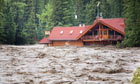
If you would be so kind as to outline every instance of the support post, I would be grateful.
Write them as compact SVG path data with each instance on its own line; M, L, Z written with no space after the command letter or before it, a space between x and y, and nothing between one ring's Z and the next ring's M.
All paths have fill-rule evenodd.
M94 39L94 31L92 31L92 39Z
M99 41L100 39L100 23L99 25Z
M116 34L115 30L114 33L114 39L115 41Z

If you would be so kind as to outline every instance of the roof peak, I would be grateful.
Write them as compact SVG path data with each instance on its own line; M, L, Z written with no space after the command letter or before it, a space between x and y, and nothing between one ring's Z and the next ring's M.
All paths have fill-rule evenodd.
M98 18L101 19L125 19L123 18Z
M53 28L75 28L79 27L77 28L82 27L88 27L92 25L85 25L83 26L66 26L68 27L61 26L57 26Z

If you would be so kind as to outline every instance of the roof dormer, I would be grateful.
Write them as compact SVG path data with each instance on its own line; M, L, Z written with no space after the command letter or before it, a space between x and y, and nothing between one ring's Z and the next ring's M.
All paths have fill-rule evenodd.
M64 32L63 29L62 31L60 31L61 36Z
M80 34L83 33L82 29L81 31L80 29Z
M70 32L71 36L73 32L73 31L72 29Z

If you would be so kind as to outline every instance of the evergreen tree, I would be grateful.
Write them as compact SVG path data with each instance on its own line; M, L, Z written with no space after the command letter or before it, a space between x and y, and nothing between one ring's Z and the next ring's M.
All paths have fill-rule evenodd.
M24 9L25 9L25 6L27 6L26 3L27 1L24 2L23 0L21 1L17 1L15 2L14 0L13 4L14 2L13 6L14 4L14 9L15 13L14 11L15 15L15 22L17 26L16 32L16 36L15 43L16 45L25 44L25 40L23 36L22 37L22 32L24 28L25 25L24 25L26 21L26 20L28 17L27 13L28 14L27 10L26 13Z
M2 7L3 5L2 9L2 13L1 20L2 22L0 26L1 28L2 35L0 35L4 38L0 40L3 41L1 42L8 44L14 44L15 38L16 25L14 21L14 15L11 1L9 1L3 0L3 1L2 5L3 3Z
M140 12L139 5L139 1L137 0L132 0L134 1L128 0L118 0L66 0L16 0L0 0L0 43L15 44L24 44L28 43L29 44L33 42L37 37L40 38L44 36L44 31L46 30L50 30L55 26L71 26L85 23L88 24L92 24L95 19L96 19L97 13L97 4L99 1L101 2L100 7L99 9L103 16L103 18L117 18L122 17L122 13L123 5L122 5L124 2L124 15L126 19L126 27L125 31L126 35L125 40L123 43L128 46L135 46L139 46L140 41L139 40L140 32L138 27L140 26L139 21L140 15L139 10ZM73 17L77 15L77 19Z
M24 16L26 17L26 21L25 19L23 26L24 24L24 27L21 32L21 36L23 40L24 39L23 45L24 44L30 44L34 43L34 42L36 39L36 30L35 32L36 28L37 25L36 24L37 19L36 18L36 14L34 4L37 4L32 0L28 0L28 2L26 2L26 8L25 6L26 12L25 10ZM28 15L25 13L28 12Z
M98 4L99 0L91 0L86 6L86 13L85 17L86 15L85 20L86 24L89 24L87 25L91 24L90 25L93 24L93 22L96 18L97 14L97 2ZM100 9L99 8L99 10L100 10Z
M40 28L38 30L39 37L38 35L39 39L41 39L45 36L44 32L45 30L50 31L52 30L50 29L52 29L54 25L53 25L52 21L51 17L52 19L52 13L53 7L52 9L52 4L51 0L50 0L46 6L45 5L45 9L43 9L41 14L37 14L37 16L39 19L39 24Z
M51 30L51 29L53 26L51 18L52 18L52 11L53 13L52 4L50 0L49 3L44 7L46 8L42 10L42 13L37 15L39 19L40 25L40 27L47 30Z
M101 14L103 18L111 18L111 15L113 15L109 12L111 11L111 7L108 1L106 0L101 0L101 5L100 3L101 7L100 5L100 13L101 11L100 15ZM111 4L113 4L112 2ZM117 1L118 0L116 0L116 1ZM113 9L113 11L114 11L114 10Z
M125 29L125 39L123 43L121 43L125 46L131 46L129 47L134 46L140 46L140 7L139 9L140 5L140 1L136 0L124 0L125 12L124 12L126 28Z
M4 17L3 19L4 15L3 11L4 5L4 0L0 0L0 43L3 43L4 39Z
M84 23L84 17L85 13L84 8L84 4L83 0L72 0L74 1L74 6L76 16L77 14L77 18L76 22L77 20L77 25L83 23Z
M72 1L70 0L65 1L67 0L52 0L53 5L52 20L53 24L54 22L54 26L72 26L73 24L74 15L74 11L72 7Z
M123 5L123 0L108 0L108 2L110 6L110 12L108 11L110 13L109 17L110 15L110 18L117 18L122 17L122 13Z
M86 21L85 19L86 23L87 24L93 24L93 22L96 18L97 14L97 7L96 9L97 1L95 0L91 0L89 4L86 5L86 14L87 12L86 17Z
M7 8L4 13L5 17L3 18L5 18L4 23L4 33L5 37L4 40L5 38L4 43L9 44L14 44L15 40L16 29L16 25L14 21L14 16L12 6L8 5L11 3L8 3L7 6Z
M73 5L75 12L76 16L77 14L77 18L76 21L75 19L76 23L75 25L87 23L86 20L87 19L86 16L88 13L86 10L86 6L90 4L90 0L73 0L73 3L74 7ZM90 10L91 10L91 9L90 8Z

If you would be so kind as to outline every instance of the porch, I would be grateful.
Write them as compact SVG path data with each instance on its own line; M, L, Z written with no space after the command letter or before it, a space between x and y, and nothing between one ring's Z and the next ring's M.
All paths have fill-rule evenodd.
M101 36L97 35L94 36L88 35L84 36L82 38L83 41L118 41L122 40L122 36L120 35L114 35L116 36L112 35L108 35L108 37Z

